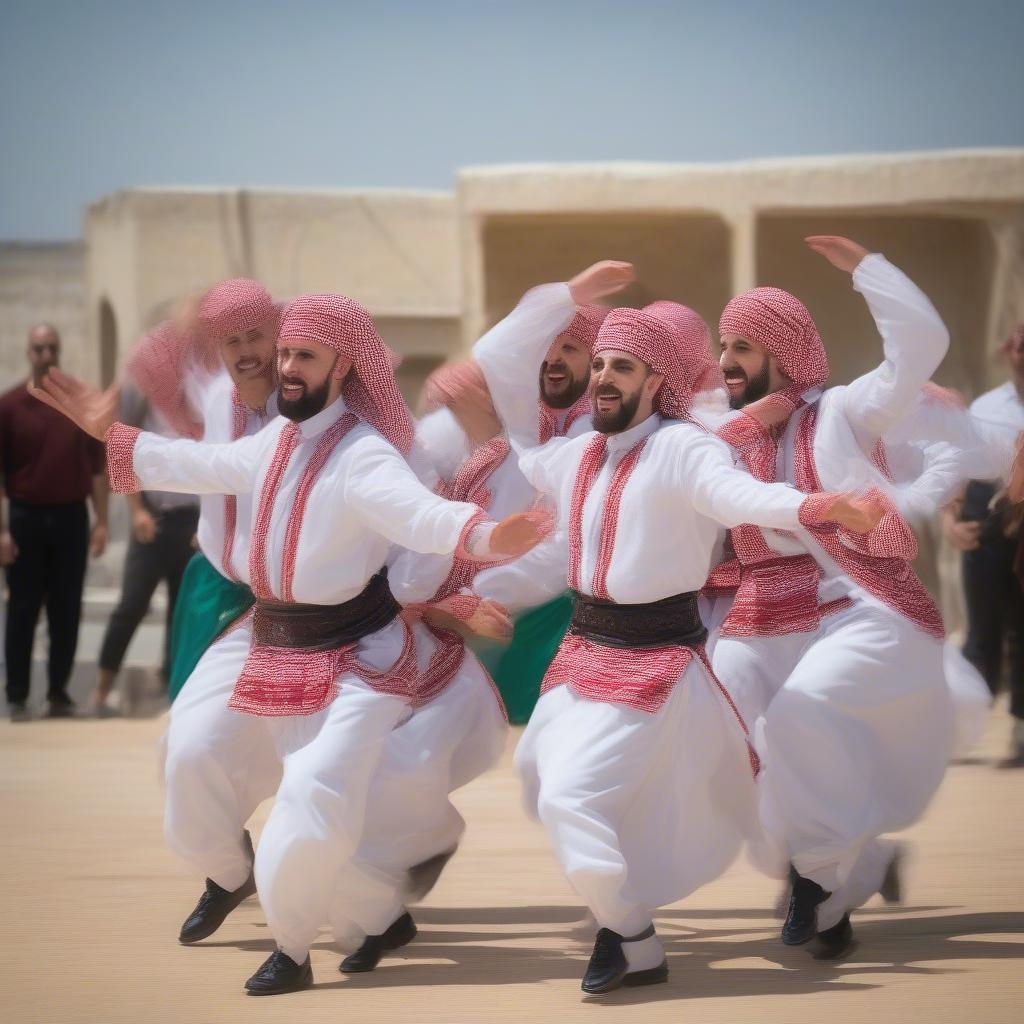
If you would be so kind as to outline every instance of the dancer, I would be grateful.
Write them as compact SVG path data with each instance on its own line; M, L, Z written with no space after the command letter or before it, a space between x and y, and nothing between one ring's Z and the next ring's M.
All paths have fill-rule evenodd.
M758 722L757 748L764 767L759 782L762 837L752 845L760 866L781 876L789 862L793 888L781 939L794 946L816 939L815 956L840 957L853 943L849 912L881 887L896 849L876 837L906 827L920 815L940 782L952 748L951 707L942 669L942 616L908 564L917 549L912 532L886 495L886 477L871 459L880 439L905 417L946 351L949 335L928 299L894 266L845 238L814 237L807 244L853 277L854 287L864 294L884 342L883 364L848 386L821 390L828 373L827 355L810 314L794 296L775 288L759 288L731 300L721 317L722 367L733 404L745 410L719 431L759 480L785 480L801 490L871 488L888 510L879 526L865 539L833 526L782 533L746 524L731 532L741 569L736 596L714 650L714 670L735 686L739 707Z
M538 541L540 529L528 515L488 523L474 504L449 502L422 488L400 454L412 444L412 423L395 383L391 358L365 310L352 300L338 295L303 295L290 304L283 316L279 339L279 418L269 429L226 445L162 440L113 424L110 404L63 374L44 383L46 398L96 436L106 436L112 481L121 489L154 484L205 493L259 494L252 513L249 579L257 598L249 655L235 684L230 707L245 713L251 729L271 737L284 763L282 782L256 856L255 875L260 897L278 947L245 985L253 995L273 994L308 987L313 980L307 950L321 923L324 903L341 868L351 860L361 838L367 793L387 736L418 698L415 645L389 589L383 568L389 541L436 554L457 550L469 558L503 558L522 553Z
M593 422L599 433L552 441L525 453L520 463L528 479L558 502L560 533L568 539L569 582L574 592L574 621L545 679L542 695L516 755L529 811L543 822L569 878L601 926L582 986L590 994L666 980L667 966L651 920L652 909L680 898L721 873L736 853L753 801L751 768L742 725L725 690L711 674L702 650L704 631L696 612L696 593L706 577L720 522L733 525L756 509L763 522L786 529L827 516L866 529L875 519L868 508L837 495L807 497L784 485L761 485L734 467L726 449L703 429L683 421L692 392L671 332L655 316L620 308L604 320L594 351ZM630 265L608 262L589 268L561 290L596 297L633 274ZM520 359L519 381L526 379L545 351L544 337L511 338L506 360ZM521 401L518 435L529 437L530 403Z

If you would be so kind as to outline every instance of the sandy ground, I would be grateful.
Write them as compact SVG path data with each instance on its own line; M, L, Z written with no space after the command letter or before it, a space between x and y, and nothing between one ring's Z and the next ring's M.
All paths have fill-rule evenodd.
M0 1019L5 1022L131 1022L389 1021L466 1022L487 1021L839 1021L1018 1022L1022 1019L1024 932L1024 772L997 771L986 761L1006 749L1006 713L996 713L976 762L953 767L927 818L908 834L907 903L892 909L873 902L855 917L861 948L842 966L825 966L779 944L771 910L777 890L741 862L715 884L656 917L671 963L669 984L584 1001L578 988L590 944L574 926L583 912L547 849L543 832L523 817L510 761L461 792L458 801L470 825L465 843L427 903L416 911L419 939L370 975L343 978L336 970L339 957L325 935L312 952L317 987L307 993L263 999L245 997L241 985L272 948L257 902L248 901L201 947L178 946L176 931L200 890L162 843L155 751L161 721L0 723L0 789L2 796Z

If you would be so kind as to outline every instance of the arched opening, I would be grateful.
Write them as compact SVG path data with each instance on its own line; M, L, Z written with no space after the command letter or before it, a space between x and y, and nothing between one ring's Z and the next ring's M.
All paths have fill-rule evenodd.
M100 303L99 310L99 339L100 379L103 387L107 387L114 381L117 365L118 351L116 319L111 305L107 299L103 298Z

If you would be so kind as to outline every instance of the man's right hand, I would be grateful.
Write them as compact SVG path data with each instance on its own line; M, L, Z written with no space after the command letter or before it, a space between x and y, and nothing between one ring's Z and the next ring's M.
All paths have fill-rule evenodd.
M980 540L981 523L974 521L967 521L955 520L946 523L945 533L949 541L957 548L962 551L971 551L979 548Z
M107 433L116 418L119 395L119 384L115 382L106 391L80 380L55 367L51 367L43 378L40 388L29 384L29 392L34 396L70 419L82 430L100 441L105 441Z
M141 544L149 544L155 540L158 530L156 520L147 509L143 508L135 511L132 516L132 527L135 540Z
M601 298L621 291L634 281L636 276L633 264L623 261L603 260L590 266L568 282L573 301L578 305L590 304Z
M19 553L18 548L11 534L7 529L0 532L0 566L6 567L13 564L17 559Z

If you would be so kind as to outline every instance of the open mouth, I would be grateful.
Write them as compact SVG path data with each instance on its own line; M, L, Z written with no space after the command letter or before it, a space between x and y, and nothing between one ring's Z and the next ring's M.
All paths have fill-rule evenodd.
M288 400L295 400L302 397L305 392L305 385L301 383L282 382L280 386L281 393L284 398Z
M260 360L255 358L247 358L238 361L236 364L236 370L242 373L250 372L259 369L261 365Z
M746 387L747 381L747 375L741 370L733 369L725 371L723 375L727 389L732 393L741 391Z
M611 413L617 410L621 402L621 394L615 393L599 393L595 395L595 404L597 412L601 414Z

